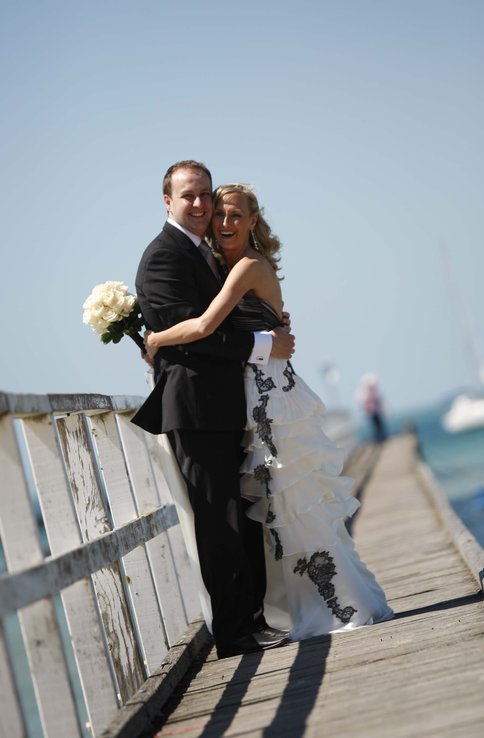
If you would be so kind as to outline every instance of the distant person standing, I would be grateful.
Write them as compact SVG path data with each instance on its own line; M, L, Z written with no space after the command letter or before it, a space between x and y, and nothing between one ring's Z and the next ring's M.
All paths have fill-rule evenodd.
M378 378L373 374L368 373L363 375L358 393L358 397L371 425L373 434L373 440L377 443L381 443L386 439L387 435L386 425L384 420L383 399L378 384Z

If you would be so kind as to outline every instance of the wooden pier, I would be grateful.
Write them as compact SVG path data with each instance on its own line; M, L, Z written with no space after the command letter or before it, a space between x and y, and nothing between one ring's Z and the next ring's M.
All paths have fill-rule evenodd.
M288 645L268 652L217 660L212 650L194 666L165 707L160 722L147 736L184 736L210 738L236 736L275 738L325 738L483 738L484 728L484 605L481 589L484 572L484 552L452 512L426 467L420 463L413 436L397 437L386 443L372 472L364 485L361 508L351 530L361 554L382 585L396 614L394 621Z
M354 476L363 504L351 527L360 552L384 588L397 616L392 621L289 645L263 653L217 660L200 613L195 577L181 533L186 513L175 509L171 493L181 482L169 448L128 421L141 399L92 395L0 395L0 552L4 571L0 575L0 738L148 738L183 735L207 738L226 736L376 738L481 738L484 724L484 552L454 514L426 466L420 462L414 436L395 437L382 446L361 446L351 455L346 473Z

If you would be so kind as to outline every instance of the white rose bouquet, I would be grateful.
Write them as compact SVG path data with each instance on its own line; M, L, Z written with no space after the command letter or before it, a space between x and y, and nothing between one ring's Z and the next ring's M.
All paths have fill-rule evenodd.
M124 334L130 336L143 351L144 349L143 337L138 333L144 326L142 315L135 296L128 292L128 288L123 282L110 281L95 286L83 305L83 322L91 326L94 331L100 335L100 340L105 344L110 342L119 343Z

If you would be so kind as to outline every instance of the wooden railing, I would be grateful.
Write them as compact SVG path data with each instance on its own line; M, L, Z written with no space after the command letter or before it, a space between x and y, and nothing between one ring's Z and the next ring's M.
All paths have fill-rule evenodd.
M2 570L0 577L0 737L16 738L24 735L52 737L100 736L121 709L149 676L159 669L167 653L200 614L197 589L169 489L175 465L163 440L144 433L129 421L142 399L93 395L0 395L0 527Z

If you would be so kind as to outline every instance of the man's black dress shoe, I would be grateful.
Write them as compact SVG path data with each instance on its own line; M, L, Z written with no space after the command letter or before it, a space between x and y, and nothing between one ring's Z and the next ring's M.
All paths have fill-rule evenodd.
M263 615L259 615L254 621L254 632L260 632L264 630L268 635L270 634L275 637L287 637L289 633L289 629L283 630L273 627L269 626Z
M217 649L218 658L222 658L265 650L279 646L288 642L287 634L270 628L266 628L241 637L231 643Z
M264 628L259 628L254 632L260 632L264 631L266 636L276 638L282 638L288 640L290 630L282 630L268 625Z

